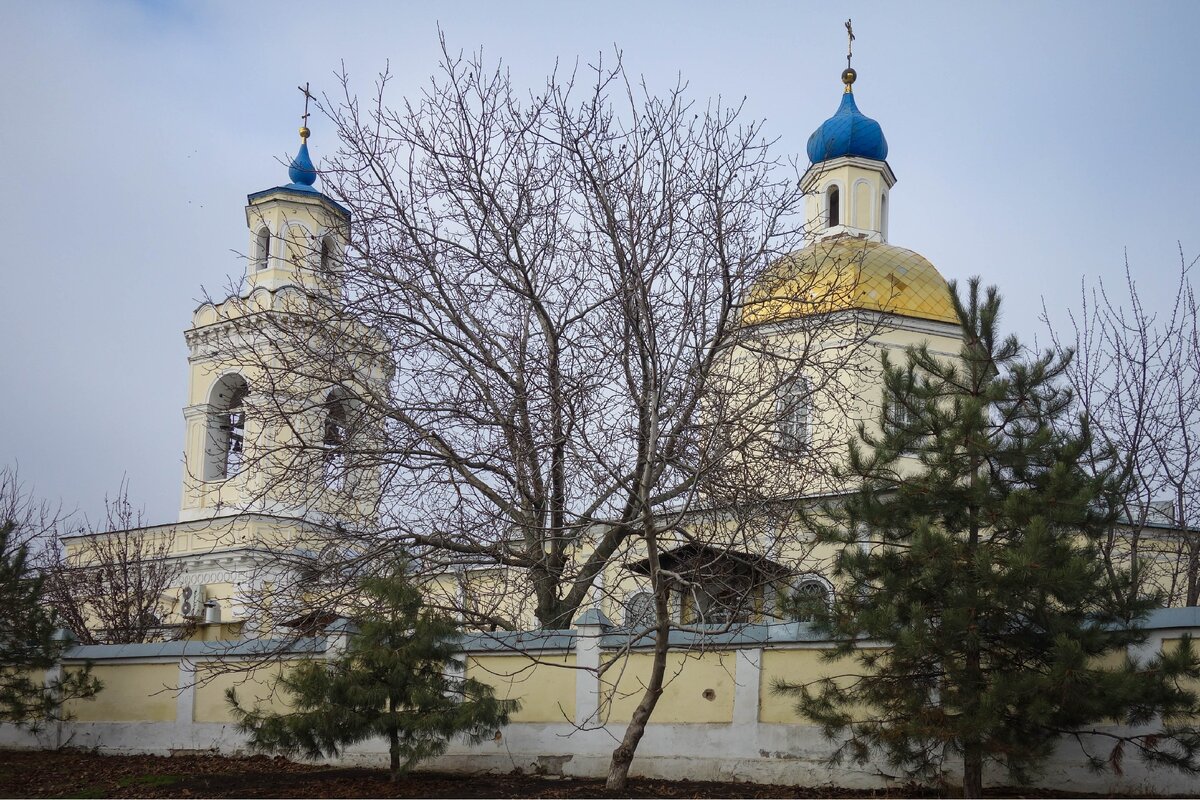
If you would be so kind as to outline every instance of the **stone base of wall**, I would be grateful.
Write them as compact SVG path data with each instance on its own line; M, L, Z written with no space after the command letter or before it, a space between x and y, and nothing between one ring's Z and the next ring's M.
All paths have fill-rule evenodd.
M887 767L829 766L825 760L831 748L814 727L793 725L649 725L630 772L633 776L674 780L707 780L868 789L899 785ZM499 738L472 747L454 743L446 755L426 763L424 769L476 775L521 772L569 777L605 777L610 755L623 732L623 725L582 731L568 724L513 723L501 730ZM18 749L48 749L60 745L113 754L215 753L231 756L249 756L244 737L230 724L120 723L69 723L35 736L9 725L0 725L0 747ZM1074 743L1053 754L1034 785L1049 789L1130 796L1200 794L1200 779L1162 768L1151 769L1133 759L1125 763L1123 775L1091 773ZM328 763L384 768L387 764L386 742L377 739L349 748L342 757ZM1003 774L995 771L988 778L988 785L1009 785Z

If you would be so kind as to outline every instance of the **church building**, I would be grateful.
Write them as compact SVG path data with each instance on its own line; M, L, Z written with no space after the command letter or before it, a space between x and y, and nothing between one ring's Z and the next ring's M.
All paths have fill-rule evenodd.
M360 419L355 397L388 394L392 371L386 346L371 329L342 313L335 266L347 251L353 220L349 210L316 188L317 173L308 151L309 128L302 126L300 148L290 166L288 183L249 194L245 210L248 257L240 292L198 307L185 334L190 365L179 520L139 531L147 540L166 545L180 568L177 585L164 597L161 621L166 634L225 640L253 634L259 626L286 623L305 631L329 622L329 611L304 607L278 608L264 624L262 596L286 584L303 588L312 564L319 564L337 533L369 527L381 497L380 466L346 454L369 452L373 426ZM819 451L829 461L845 461L847 441L858 423L878 426L884 402L879 353L902 363L906 347L922 344L947 359L957 358L962 337L947 281L924 256L890 242L889 211L896 182L882 126L859 110L853 89L857 74L847 67L839 107L807 140L809 167L803 177L809 238L808 246L772 264L742 303L743 352L793 352L809 347L813 320L837 317L868 344L848 362L845 378L813 382L802 376L780 387L769 416L774 427L769 451L745 454L748 480L777 497L772 507L784 510L748 535L749 525L726 539L682 536L665 555L664 568L693 577L671 600L678 622L720 623L778 620L781 593L802 592L834 600L835 588L825 573L834 553L817 549L785 509L810 498L844 490L822 475L803 474L804 460ZM651 607L643 555L634 548L618 554L598 577L592 605L620 625L644 623ZM502 581L495 566L463 564L430 587L450 607L463 605L472 582ZM536 624L517 597L490 601L516 611L509 616L530 627ZM714 514L728 532L729 514L718 507ZM68 555L79 550L81 536L67 539ZM316 351L343 353L337 358L310 359Z

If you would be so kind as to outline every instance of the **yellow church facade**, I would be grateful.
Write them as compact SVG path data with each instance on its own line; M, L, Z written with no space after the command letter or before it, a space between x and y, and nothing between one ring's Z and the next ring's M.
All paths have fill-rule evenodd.
M181 568L179 583L163 599L163 629L210 639L263 635L285 618L304 619L304 592L294 593L290 607L263 619L264 605L285 586L303 586L303 562L317 559L339 531L371 530L382 497L380 466L356 462L349 454L370 452L371 425L356 424L355 396L387 394L392 373L385 342L341 311L342 290L329 267L347 250L353 222L348 210L317 190L304 127L301 148L289 171L290 183L251 194L245 210L249 256L239 292L199 306L186 333L189 367L180 512L177 522L145 529L145 536L168 543ZM670 564L699 578L676 591L671 603L679 625L780 620L780 597L798 591L821 594L834 603L837 589L827 576L835 551L814 545L796 512L807 503L848 490L833 478L859 425L875 431L883 417L882 354L902 364L908 347L923 346L944 359L957 359L962 337L947 281L926 258L889 241L889 209L896 180L880 125L856 108L853 70L846 71L840 108L809 139L810 166L803 177L810 244L772 264L741 303L742 344L727 359L728 381L770 368L762 354L800 352L845 341L855 347L839 380L815 375L775 386L756 418L772 431L735 456L744 462L743 477L772 510L767 520L733 523L740 511L706 497L667 520ZM432 604L510 623L512 628L536 628L527 582L511 568L470 562L426 579ZM622 625L643 622L649 600L644 554L635 539L607 561L588 604ZM317 362L305 357L314 346L346 354ZM585 535L573 556L577 564L591 554L592 541ZM298 325L306 346L296 349ZM80 539L67 539L69 555Z

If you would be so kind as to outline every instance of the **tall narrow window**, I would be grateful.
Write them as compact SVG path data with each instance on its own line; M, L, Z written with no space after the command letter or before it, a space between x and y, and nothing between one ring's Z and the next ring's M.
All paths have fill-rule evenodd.
M332 246L329 237L322 237L320 242L319 259L319 267L322 274L328 273L333 264L333 255Z
M840 201L839 190L837 186L830 186L827 192L827 227L831 228L840 225Z
M884 400L887 404L887 413L885 421L890 433L902 436L903 453L913 454L925 449L929 441L928 437L919 427L922 423L917 412L910 407L911 398L902 399L894 396L889 400Z
M880 232L882 237L886 242L888 229L888 210L887 197L886 193L881 195L880 216Z
M780 449L789 452L796 452L802 450L808 442L809 414L810 405L809 388L803 379L795 379L782 386L777 396L777 444Z
M329 394L326 400L323 439L323 462L322 466L324 483L328 488L339 491L345 488L347 465L346 451L349 439L348 424L347 401L337 390Z
M265 269L269 266L270 252L270 242L271 238L269 229L264 225L258 232L256 238L256 250L255 255L256 269L261 270Z
M205 480L219 480L229 478L241 472L245 464L245 442L246 402L249 392L248 384L240 375L232 374L223 377L214 385L209 402L208 442L204 475Z

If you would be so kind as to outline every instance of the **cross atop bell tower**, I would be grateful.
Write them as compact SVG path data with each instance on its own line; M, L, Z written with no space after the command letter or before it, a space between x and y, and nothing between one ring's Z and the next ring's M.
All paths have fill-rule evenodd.
M300 129L300 135L302 140L306 142L310 134L310 132L307 126L309 115L309 101L314 99L309 90L309 83L307 82L303 87L297 87L303 94L305 98L304 112L302 116L302 125Z

